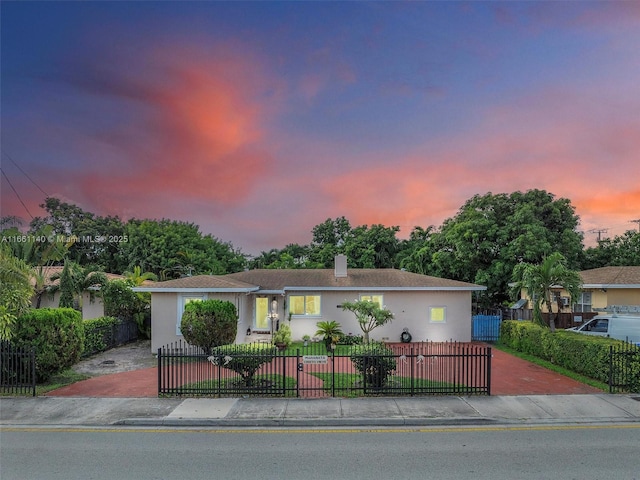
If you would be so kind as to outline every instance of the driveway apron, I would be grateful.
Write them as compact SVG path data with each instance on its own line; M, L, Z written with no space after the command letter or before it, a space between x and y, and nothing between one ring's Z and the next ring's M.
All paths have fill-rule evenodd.
M584 394L603 393L598 389L581 383L570 378L513 356L493 348L491 379L491 395L549 395ZM46 394L50 396L77 397L120 397L125 398L158 397L158 372L157 367L153 367L119 373L115 373L98 376L63 387Z

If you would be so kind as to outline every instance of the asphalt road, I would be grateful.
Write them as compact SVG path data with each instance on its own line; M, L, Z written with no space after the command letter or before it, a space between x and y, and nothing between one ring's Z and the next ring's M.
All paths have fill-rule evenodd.
M473 427L378 429L151 429L129 428L3 428L0 434L0 476L2 480L113 479L226 479L381 479L523 479L608 479L640 479L640 424L622 424L618 425L551 425L512 427Z

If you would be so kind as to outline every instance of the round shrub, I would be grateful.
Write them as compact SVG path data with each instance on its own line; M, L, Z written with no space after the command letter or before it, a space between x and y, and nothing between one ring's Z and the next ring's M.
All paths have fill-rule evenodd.
M213 348L221 345L232 344L235 340L237 333L237 323L238 317L235 305L228 301L212 299L210 300L190 302L186 306L181 321L181 332L185 340L190 344L201 348L206 354L210 354Z
M244 386L252 387L255 374L260 367L273 359L276 353L276 347L269 344L259 344L254 344L224 345L212 349L211 355L207 358L211 363L227 368L239 374L242 378Z
M33 309L19 317L13 328L14 334L12 341L17 347L30 347L35 349L36 355L36 376L38 382L46 381L54 374L77 363L80 359L84 348L84 328L81 315L78 311L68 308L43 308L41 309Z
M370 343L361 345L353 345L351 352L351 360L355 368L363 375L365 384L374 388L381 388L386 385L388 377L396 367L396 361L393 351L381 343Z

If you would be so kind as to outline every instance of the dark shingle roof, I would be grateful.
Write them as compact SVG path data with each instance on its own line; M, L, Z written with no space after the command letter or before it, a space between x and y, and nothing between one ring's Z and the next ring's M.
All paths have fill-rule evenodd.
M485 288L478 285L408 272L395 269L349 269L346 277L336 277L333 269L258 269L226 275L226 278L232 278L260 286L261 290L280 290L298 288L315 288L324 290L337 289L360 289L367 288L408 290L415 289L452 290L481 290Z
M219 275L199 275L195 276L181 278L166 281L149 283L135 289L137 291L167 291L190 290L225 291L249 291L256 290L256 286L234 279Z
M579 272L585 287L594 286L598 287L605 286L611 288L640 288L640 266L609 266Z
M388 290L464 290L471 291L487 289L485 287L469 283L418 274L394 269L349 269L347 277L336 277L333 269L257 269L220 276L202 275L155 283L136 288L137 291L172 291L189 290L218 291L263 291L282 292L286 290L361 290L365 289Z

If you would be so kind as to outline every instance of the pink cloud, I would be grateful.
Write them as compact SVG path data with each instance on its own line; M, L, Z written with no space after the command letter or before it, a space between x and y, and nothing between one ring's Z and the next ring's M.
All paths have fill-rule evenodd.
M113 212L123 212L129 209L132 198L144 210L160 209L172 198L177 204L186 199L211 203L213 211L236 203L247 196L252 188L264 175L273 160L260 144L265 139L264 120L269 108L261 97L260 80L269 83L260 69L251 59L228 55L207 55L198 50L177 47L172 50L160 49L148 55L155 75L138 75L134 82L123 75L113 83L124 85L127 99L142 103L144 108L130 116L126 108L116 114L123 116L123 125L99 133L88 141L82 140L74 145L96 164L96 168L72 173L74 183L88 203Z
M562 95L538 95L523 99L516 104L487 111L482 122L469 132L427 144L418 151L365 169L360 168L323 181L323 191L337 211L348 212L352 223L379 223L403 226L402 233L407 236L412 226L440 225L444 219L453 216L466 200L475 194L512 192L517 190L542 189L571 200L584 225L628 222L640 209L637 181L640 170L640 118L634 115L633 101L627 100L626 106L617 109L615 97L586 103L569 92Z

